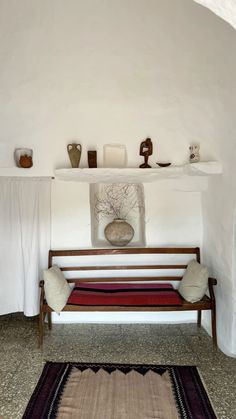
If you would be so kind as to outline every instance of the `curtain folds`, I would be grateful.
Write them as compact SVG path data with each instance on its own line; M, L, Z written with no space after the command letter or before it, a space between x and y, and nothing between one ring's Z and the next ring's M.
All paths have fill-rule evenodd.
M25 315L30 316L37 315L39 311L39 287L38 285L42 269L47 268L47 261L48 251L50 247L51 182L51 178L0 178L0 314L5 314L13 312L24 312Z

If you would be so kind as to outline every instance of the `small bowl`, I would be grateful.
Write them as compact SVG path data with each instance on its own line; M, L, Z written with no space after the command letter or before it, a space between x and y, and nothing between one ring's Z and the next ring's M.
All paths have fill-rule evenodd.
M156 164L160 167L167 167L171 165L171 163L161 163L157 162Z

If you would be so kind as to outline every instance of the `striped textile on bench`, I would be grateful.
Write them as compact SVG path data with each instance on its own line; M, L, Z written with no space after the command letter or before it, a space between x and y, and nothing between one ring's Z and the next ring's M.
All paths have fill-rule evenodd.
M162 283L164 284L95 284L81 283L76 285L75 285L67 302L68 305L93 306L178 306L182 305L182 300L178 293L171 284Z

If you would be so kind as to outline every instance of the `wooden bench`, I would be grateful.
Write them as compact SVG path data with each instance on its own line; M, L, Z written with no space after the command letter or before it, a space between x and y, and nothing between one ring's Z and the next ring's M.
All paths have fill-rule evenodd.
M160 284L169 283L176 284L176 281L180 281L187 266L188 260L195 258L200 264L200 250L198 247L192 248L121 248L66 250L49 250L48 268L54 264L58 265L65 275L71 276L79 271L80 277L66 279L68 282L80 286L79 284L114 284L139 284L141 288L143 284ZM143 311L152 312L175 311L197 311L197 326L201 327L201 316L202 310L211 310L212 337L214 345L217 346L216 323L216 312L214 292L213 287L217 282L215 278L209 278L208 282L209 288L209 296L205 295L202 300L194 303L187 302L181 296L181 305L155 305L144 306L126 305L122 306L114 304L110 305L78 305L66 304L62 311L104 311L108 312L123 311L130 311L134 312ZM39 328L39 347L43 345L44 323L46 313L48 317L48 326L50 330L52 326L51 315L52 310L48 305L45 299L44 286L44 281L40 281L41 293L40 299ZM181 261L185 258L185 262ZM160 264L160 257L162 260Z

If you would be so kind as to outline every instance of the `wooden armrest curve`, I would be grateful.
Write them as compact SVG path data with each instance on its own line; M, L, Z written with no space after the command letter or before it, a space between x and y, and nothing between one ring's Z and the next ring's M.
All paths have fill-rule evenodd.
M209 277L208 280L209 285L217 285L217 279L215 278Z

